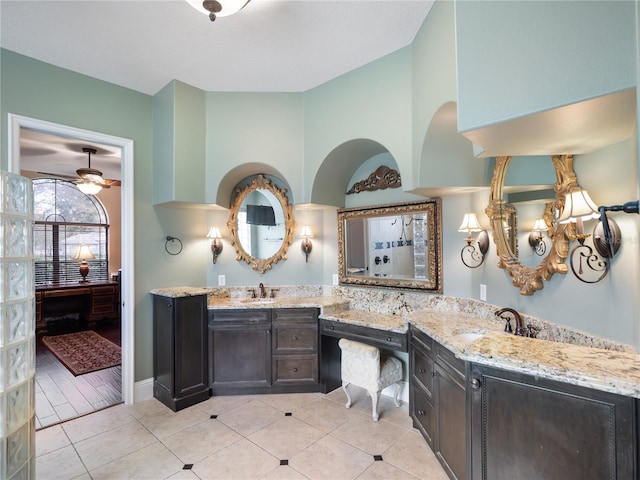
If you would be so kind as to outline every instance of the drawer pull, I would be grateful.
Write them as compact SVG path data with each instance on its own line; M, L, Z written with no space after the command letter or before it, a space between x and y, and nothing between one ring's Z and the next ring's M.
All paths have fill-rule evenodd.
M330 325L329 328L330 330L334 330L336 328L332 325Z
M479 389L481 385L481 383L479 379L474 378L474 379L471 380L471 385L472 389Z
M296 367L295 367L291 370L295 373L299 372L298 371L298 368Z
M424 416L425 415L425 411L421 410L419 410L417 411L418 415Z
M292 340L296 341L297 339L298 341L298 337L294 335L292 336Z
M422 374L427 372L426 371L426 370L422 368L421 368L417 371Z
M387 341L390 342L392 341L392 338L391 337L387 337Z

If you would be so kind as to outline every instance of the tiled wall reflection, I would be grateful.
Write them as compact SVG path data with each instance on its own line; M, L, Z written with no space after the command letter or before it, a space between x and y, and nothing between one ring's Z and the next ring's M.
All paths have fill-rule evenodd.
M33 262L32 230L33 226L33 198L31 181L18 175L0 171L0 449L0 478L10 480L35 478L35 413L34 390L35 368L35 344Z

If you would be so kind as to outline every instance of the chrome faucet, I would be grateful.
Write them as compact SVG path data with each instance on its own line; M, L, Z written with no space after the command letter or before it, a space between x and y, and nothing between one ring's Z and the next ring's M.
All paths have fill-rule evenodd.
M267 295L266 290L263 283L261 283L259 284L260 294L260 298L267 298Z
M516 323L515 335L521 336L525 336L525 331L522 318L519 313L515 310L511 308L503 308L495 312L495 315L500 318L506 320L504 332L513 333L509 316L504 316L505 313L511 313L515 319Z

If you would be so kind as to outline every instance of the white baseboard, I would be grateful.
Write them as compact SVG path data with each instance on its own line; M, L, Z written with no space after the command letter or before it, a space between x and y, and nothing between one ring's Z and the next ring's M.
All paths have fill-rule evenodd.
M153 378L149 378L135 383L134 388L134 403L149 399L153 397Z

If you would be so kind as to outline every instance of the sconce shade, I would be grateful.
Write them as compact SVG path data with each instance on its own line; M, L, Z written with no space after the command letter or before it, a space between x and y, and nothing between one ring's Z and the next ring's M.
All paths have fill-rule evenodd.
M483 230L478 221L475 213L466 213L460 226L457 232L467 232L465 233L479 232Z
M561 215L558 220L558 223L563 224L572 222L575 223L580 219L583 221L599 218L600 214L598 210L598 206L593 202L586 190L585 190L579 188L572 191L565 196L565 201L564 208Z
M217 257L219 256L223 249L222 237L220 231L219 227L213 225L210 229L206 237L212 239L211 245L212 259L214 264L218 263L217 262Z
M85 244L81 244L76 250L76 251L73 258L77 260L80 259L80 260L93 259L95 258L91 251L89 246Z
M202 13L209 16L213 22L217 17L223 17L232 15L236 13L249 3L250 0L204 0L206 1L198 0L186 0L193 8Z
M302 251L305 253L305 261L308 262L308 257L312 249L312 242L308 239L313 238L311 229L309 225L304 225L302 231L301 236L303 239L301 246Z
M221 233L220 232L219 227L215 226L211 227L207 235L207 238L216 239L222 239Z
M94 195L103 190L101 186L88 179L84 179L82 182L77 184L77 188L83 193L89 195Z
M540 218L536 220L535 221L532 230L534 232L543 232L548 231L548 227L544 219Z
M309 225L304 225L302 230L301 237L304 238L313 238L313 235L311 229Z

